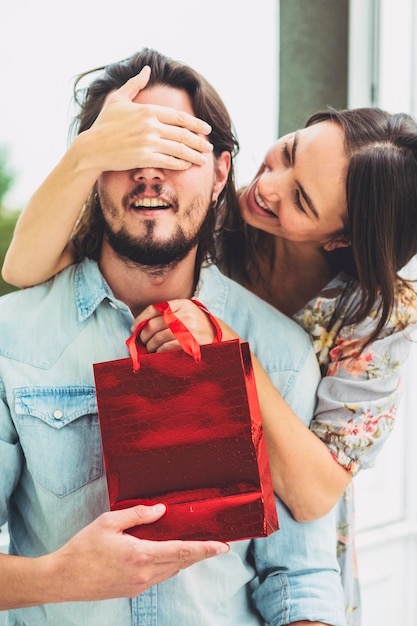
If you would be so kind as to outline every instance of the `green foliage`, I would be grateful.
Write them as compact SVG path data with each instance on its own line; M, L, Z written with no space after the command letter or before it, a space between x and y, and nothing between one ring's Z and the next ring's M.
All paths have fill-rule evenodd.
M4 146L0 146L0 206L2 206L2 201L5 195L10 188L14 180L14 174L9 170L7 166L8 152Z
M18 212L12 212L0 211L0 267L2 266L5 254L12 238L13 233L16 221L18 217ZM16 290L16 288L8 284L0 277L0 295L3 295L9 292Z
M3 265L4 257L12 237L16 221L18 217L18 212L5 210L3 201L4 197L10 188L14 180L14 175L7 167L8 153L6 147L0 145L0 267ZM16 290L16 288L4 282L0 275L0 295Z

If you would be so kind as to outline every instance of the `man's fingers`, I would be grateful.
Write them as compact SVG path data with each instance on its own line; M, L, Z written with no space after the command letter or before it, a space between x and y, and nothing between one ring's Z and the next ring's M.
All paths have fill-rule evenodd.
M166 506L161 503L157 503L157 504L150 506L139 505L132 507L131 511L132 513L132 517L135 521L135 525L146 524L151 523L155 521L161 517L166 511ZM129 529L129 526L125 527Z
M148 305L140 314L140 315L135 318L134 322L131 327L132 333L136 327L142 322L146 320L149 322L154 319L161 318L163 317L157 308L152 305ZM147 324L146 326L143 328L146 328Z
M152 562L162 564L174 563L178 569L183 569L200 560L228 552L230 548L228 544L218 541L184 541L173 538L172 540L155 542L141 539L139 550L142 555L152 555ZM166 511L166 505L159 503L151 506L139 505L127 509L105 513L101 517L114 528L121 532L134 526L151 523L159 519Z
M147 540L141 540L141 551L144 552L152 553L152 562L162 564L174 564L179 569L183 569L193 564L206 558L210 558L225 553L229 552L230 548L228 544L218 541L183 541L179 540L163 541L159 541L155 547L155 543ZM147 543L148 550L144 547Z
M183 542L186 547L186 551L184 551L184 546L180 550L180 559L183 564L183 567L187 567L192 564L205 558L208 558L229 552L231 547L226 543L214 541L206 541L204 542Z
M147 524L151 523L162 517L166 510L166 506L161 503L159 503L151 506L139 505L122 510L105 513L104 515L109 524L110 524L119 531L123 531L138 525Z

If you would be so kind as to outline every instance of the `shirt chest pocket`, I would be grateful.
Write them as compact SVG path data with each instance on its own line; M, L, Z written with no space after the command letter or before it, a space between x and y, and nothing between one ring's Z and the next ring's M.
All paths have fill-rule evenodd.
M27 469L36 483L57 497L63 497L101 476L103 472L103 464L100 433L98 421L95 391L94 387L36 388L25 388L15 389L15 404L16 426L19 432L21 444L26 461Z

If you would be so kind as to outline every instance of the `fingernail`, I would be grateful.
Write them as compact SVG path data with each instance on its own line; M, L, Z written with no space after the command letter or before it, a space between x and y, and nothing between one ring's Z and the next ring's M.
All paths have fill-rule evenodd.
M158 503L160 504L153 505L152 508L155 514L156 512L157 514L165 512L166 508L164 504Z

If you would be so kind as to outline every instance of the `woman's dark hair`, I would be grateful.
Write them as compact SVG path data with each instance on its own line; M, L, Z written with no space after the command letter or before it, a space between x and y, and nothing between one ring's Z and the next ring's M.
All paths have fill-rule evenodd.
M238 152L239 146L228 111L216 91L202 76L187 65L169 58L152 49L144 48L127 59L83 73L76 80L74 87L74 98L80 109L71 129L78 134L90 128L98 116L109 93L119 88L148 65L152 69L148 86L159 84L185 91L190 97L195 115L210 124L212 131L209 138L214 147L213 152L216 158L225 150L234 157ZM104 228L101 208L94 188L85 206L81 217L74 231L72 238L77 254L98 260ZM219 196L215 208L210 209L205 221L198 248L196 265L198 269L204 260L216 261L215 238L215 227L218 213L223 213L226 205L237 210L238 200L235 187L233 163L232 161L226 185ZM82 89L78 86L83 79L98 71L102 73L90 83L87 88Z
M349 110L339 110L329 109L315 113L308 119L306 126L328 121L339 124L343 130L346 155L349 160L346 184L347 211L344 235L351 240L351 246L326 253L332 270L336 273L341 270L358 279L363 294L360 306L349 319L350 323L358 323L364 320L377 303L379 310L378 321L371 335L367 339L365 346L377 337L386 324L394 308L398 289L405 281L397 274L417 253L417 124L411 116L403 113L392 115L377 108L360 108ZM256 259L260 250L267 255L273 264L273 236L243 223L240 213L229 213L224 220L224 231L219 243L219 254L223 270L240 281L250 282L250 276L259 271Z

